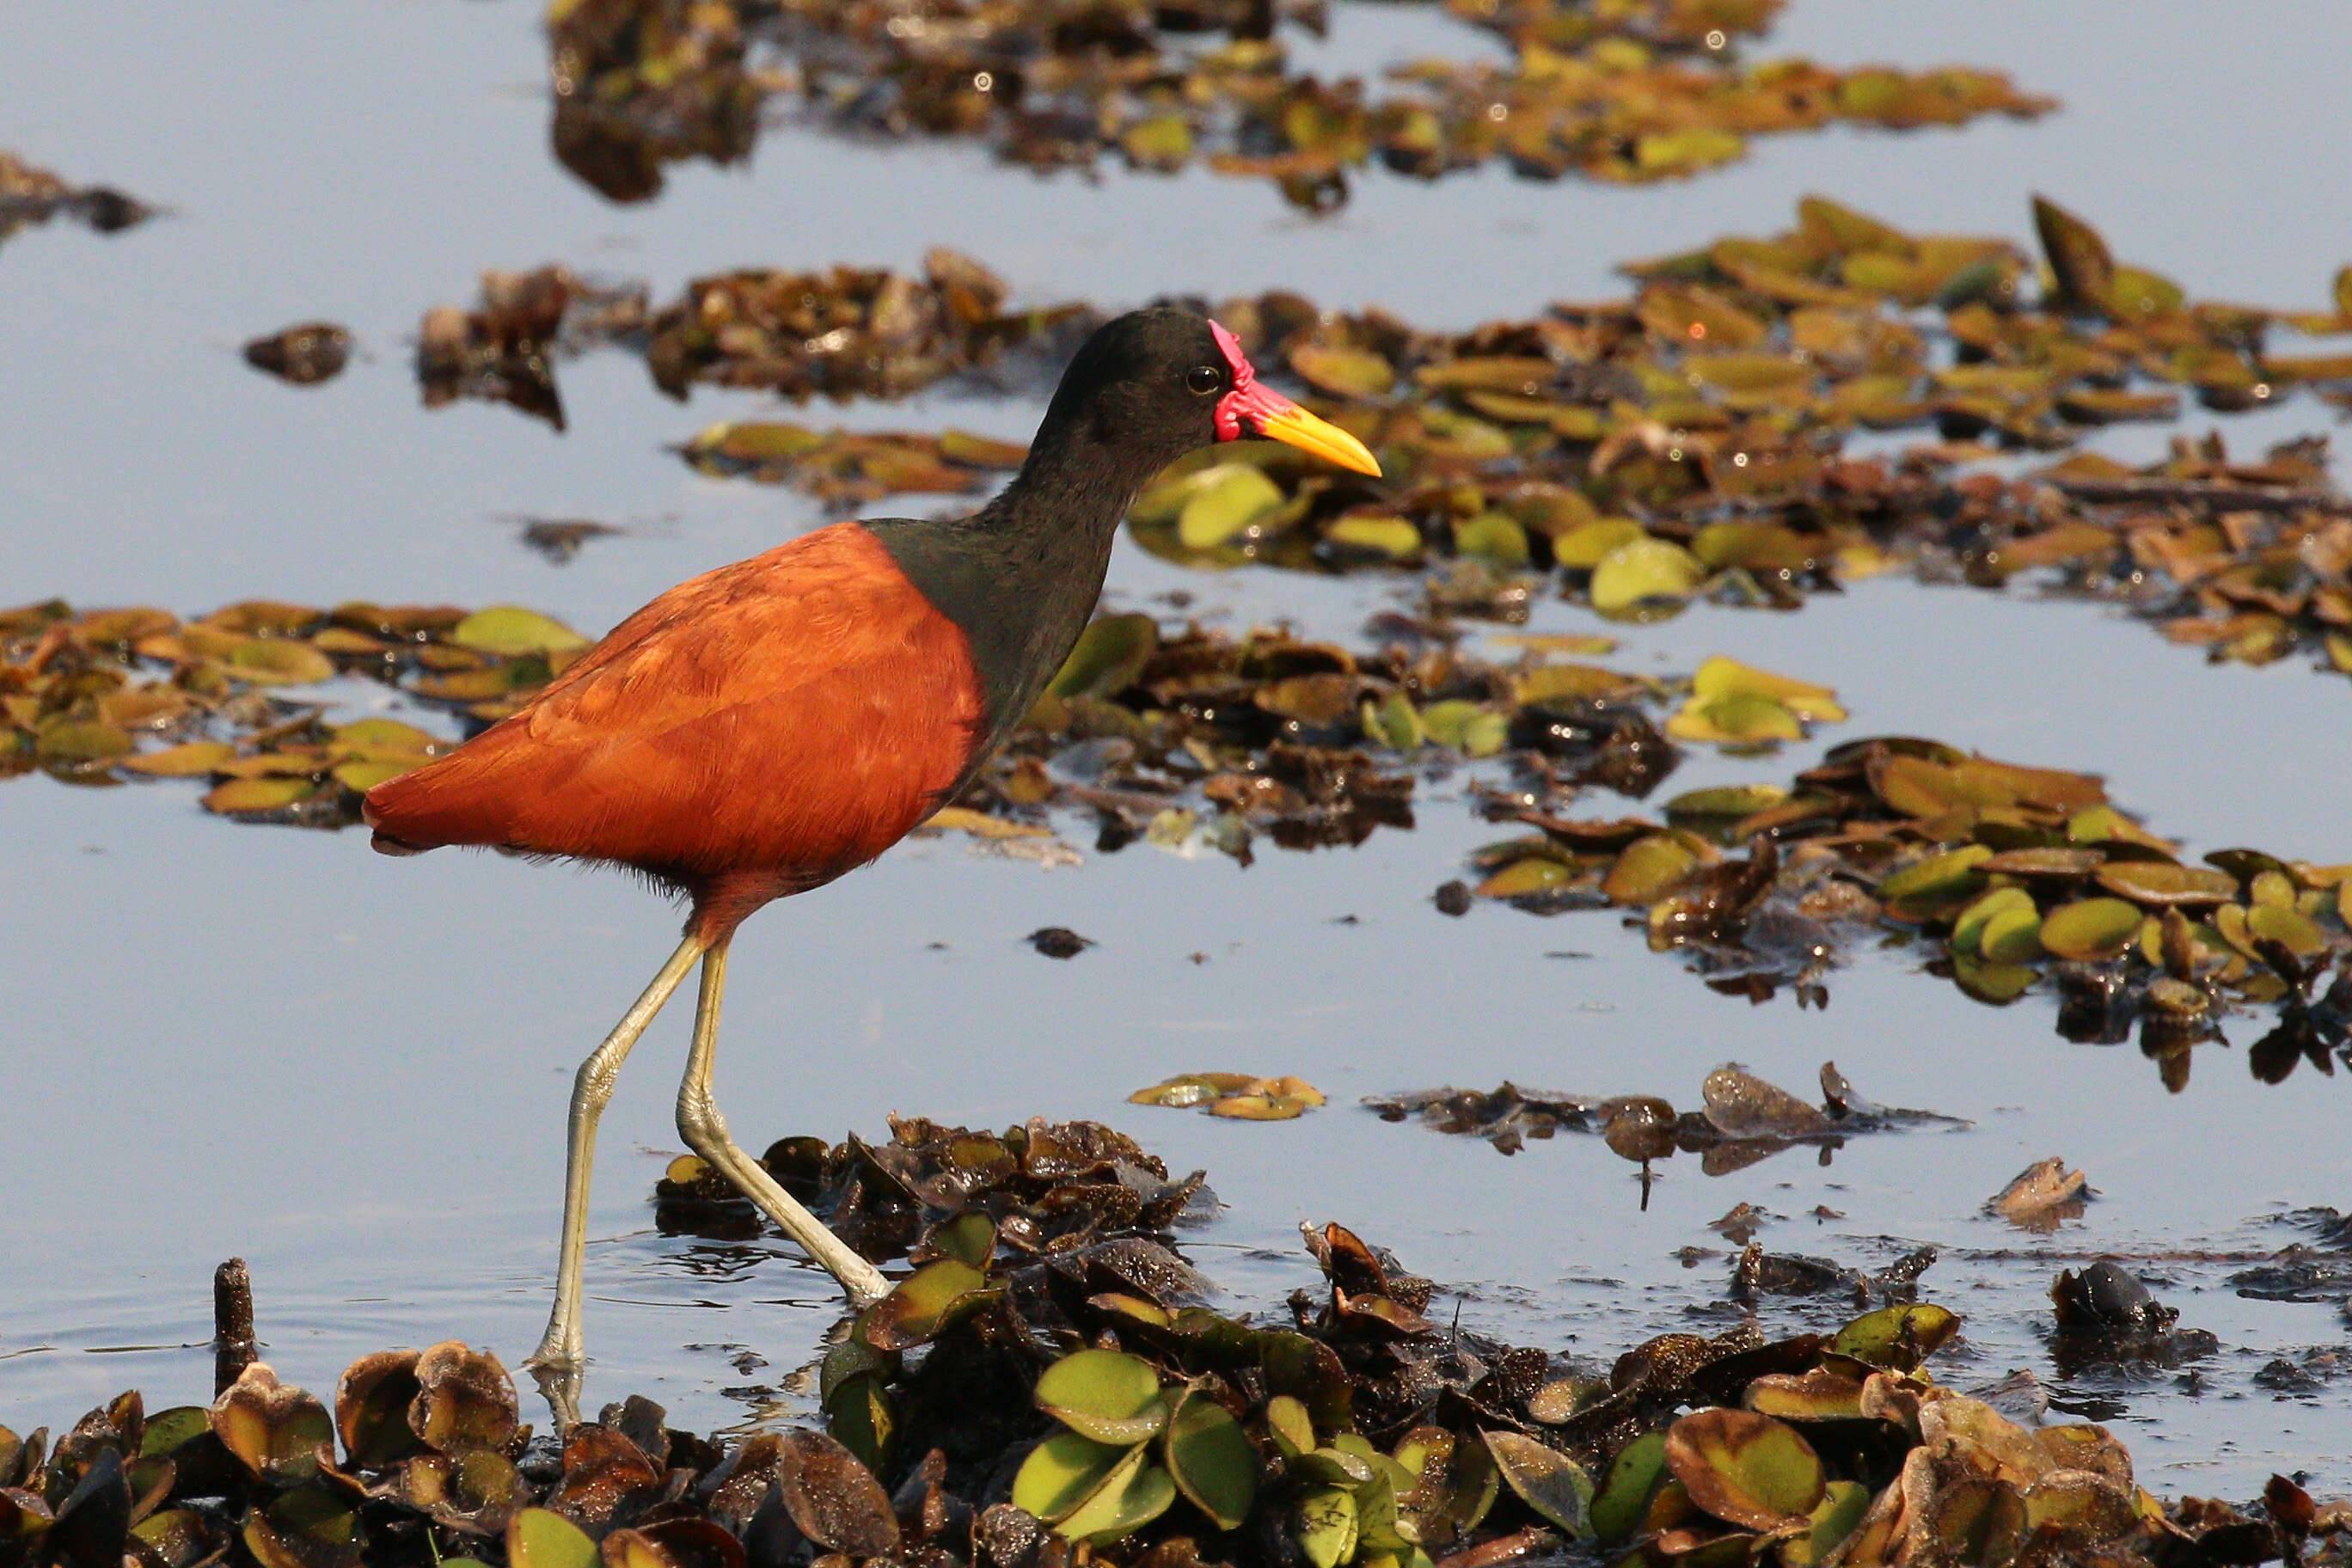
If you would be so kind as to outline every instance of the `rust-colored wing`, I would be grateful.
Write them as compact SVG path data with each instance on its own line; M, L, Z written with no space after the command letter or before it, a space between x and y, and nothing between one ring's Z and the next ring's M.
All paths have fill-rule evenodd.
M876 857L924 817L963 774L979 731L982 706L965 637L907 581L881 544L858 525L845 522L676 586L635 614L529 704L444 759L368 792L366 821L401 847L480 845L632 865L688 888L701 900L715 890L757 901L825 880Z

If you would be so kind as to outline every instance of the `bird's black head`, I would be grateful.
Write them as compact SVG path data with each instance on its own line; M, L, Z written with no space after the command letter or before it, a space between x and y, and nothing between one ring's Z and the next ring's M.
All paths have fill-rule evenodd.
M1279 439L1363 473L1379 474L1378 464L1358 440L1258 384L1254 368L1231 333L1207 318L1179 309L1160 307L1129 312L1104 324L1083 345L1062 377L1041 429L1040 444L1058 437L1131 458L1138 477L1146 476L1198 447L1248 436Z

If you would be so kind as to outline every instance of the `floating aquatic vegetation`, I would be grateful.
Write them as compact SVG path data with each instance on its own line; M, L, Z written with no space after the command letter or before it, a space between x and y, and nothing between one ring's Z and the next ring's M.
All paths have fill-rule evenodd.
M748 155L757 137L761 103L779 80L744 67L743 7L729 0L551 0L546 11L553 111L551 147L564 167L614 202L631 203L650 199L662 189L664 163L699 156L724 166Z
M101 233L113 233L136 225L153 216L153 209L120 191L105 186L75 187L48 171L26 163L15 154L0 149L0 243L22 229L61 216L73 218Z
M1787 786L1727 786L1669 799L1662 822L1542 820L1543 834L1494 844L1475 856L1482 894L1545 911L1604 904L1641 910L1653 949L1683 952L1714 989L1763 1002L1786 985L1804 1003L1826 1004L1823 980L1843 945L1867 933L1906 932L1936 945L1927 967L1981 1003L2003 1006L2037 987L2057 993L2059 1032L2076 1042L2112 1044L2137 1037L2171 1090L2186 1087L2194 1047L2222 1040L2221 1019L2231 1005L2275 1007L2279 1026L2249 1058L2255 1076L2276 1082L2305 1058L2326 1069L2352 1045L2352 868L2289 861L2251 847L2215 850L2196 865L2110 804L2096 776L1999 762L1928 741L1898 737L1845 742Z
M1018 348L1031 352L1032 372L1043 388L1100 319L1086 306L1068 304L1021 310L1007 309L1008 285L981 264L950 248L936 247L926 253L922 275L842 267L816 274L750 269L690 280L679 299L650 313L642 348L656 385L679 398L696 383L769 390L797 400L813 395L901 397L956 374L980 373Z
M553 372L557 356L642 330L646 300L642 286L593 284L561 266L546 266L524 274L488 269L481 277L481 303L472 310L446 305L427 311L419 329L415 362L424 405L432 409L463 397L503 402L563 430L564 417Z
M334 827L357 821L358 797L375 784L422 764L455 742L415 725L382 716L331 721L331 702L295 694L346 678L391 685L419 706L477 722L496 719L586 649L590 641L550 617L512 605L468 613L453 607L350 603L329 609L258 600L238 603L189 621L151 606L79 612L57 601L0 613L0 775L40 769L67 783L111 784L129 778L210 780L205 808L242 820Z
M654 309L643 283L590 283L560 265L523 273L485 272L478 308L435 307L420 325L415 367L428 408L465 396L505 402L563 428L555 367L561 358L604 344L641 353L658 388L683 399L696 383L769 390L799 402L814 395L903 397L954 374L1045 386L1099 318L1083 305L1008 310L1006 284L977 262L946 248L932 249L921 275L840 267L818 274L748 269L689 281L677 300ZM791 481L846 504L903 490L970 489L983 470L1018 465L1019 448L975 436L826 437L792 426L750 421L709 427L681 451L704 470Z
M1051 1568L1092 1560L1130 1564L1423 1568L1602 1551L1627 1561L1927 1562L2343 1562L2352 1511L2274 1478L2252 1512L2194 1498L2166 1505L2138 1487L2124 1445L2094 1424L2021 1424L1924 1369L1961 1324L1934 1303L1890 1303L1824 1333L1769 1340L1752 1321L1713 1337L1669 1332L1630 1349L1605 1370L1431 1321L1435 1287L1339 1224L1301 1227L1322 1289L1295 1292L1286 1319L1252 1322L1194 1304L1200 1280L1162 1245L1136 1236L1042 1255L1005 1242L1002 1207L935 1186L951 1173L1097 1173L1122 1150L1106 1129L1033 1123L1003 1141L911 1122L888 1144L830 1152L854 1190L902 1165L933 1173L915 1270L827 1346L818 1376L824 1427L759 1431L725 1445L669 1427L661 1406L635 1396L549 1438L534 1435L499 1360L457 1342L362 1356L338 1378L331 1406L244 1352L225 1355L213 1405L148 1412L135 1391L94 1410L57 1440L0 1429L0 1563L193 1563L239 1552L268 1566L708 1564L772 1568L811 1561L958 1568ZM2147 1302L2127 1332L2172 1335L2169 1315ZM940 1158L939 1137L972 1144L980 1159ZM2081 1277L2095 1295L2121 1270L2102 1263Z
M1507 66L1430 58L1394 68L1379 86L1293 72L1284 39L1300 29L1321 35L1329 19L1321 0L1178 0L1148 7L1072 7L1022 0L974 7L937 0L882 5L732 0L558 0L549 11L555 151L564 164L612 200L643 201L660 190L662 163L698 155L724 164L748 153L765 97L794 101L813 122L866 137L979 139L1004 159L1037 168L1093 168L1113 159L1138 172L1168 173L1199 161L1223 174L1272 179L1292 204L1320 212L1346 200L1349 176L1373 163L1423 179L1501 159L1524 178L1647 182L1692 174L1744 157L1750 138L1849 122L1898 129L1962 124L1990 112L2030 118L2054 107L1994 72L1967 68L1827 68L1801 58L1744 62L1738 44L1765 31L1778 5L1657 0L1607 8L1552 3L1448 5L1455 18L1501 37L1513 52Z
M1531 600L1557 593L1615 619L1668 616L1695 600L1790 608L1814 592L1898 567L1996 589L2014 581L2119 602L2213 656L2263 662L2302 650L2352 673L2352 504L2330 485L2324 438L2284 442L2256 461L2231 458L2218 432L2137 469L2084 450L2020 477L1969 469L2006 451L2064 451L2118 418L2173 419L2186 393L2216 411L2277 406L2305 388L2352 395L2352 267L2338 278L2331 310L2296 311L2193 302L2164 279L2110 261L2089 226L2040 202L2049 283L2007 238L1911 235L1822 197L1808 197L1793 230L1632 266L1638 292L1454 334L1423 332L1377 310L1341 315L1286 292L1208 303L1261 365L1380 452L1386 479L1339 474L1276 443L1219 444L1174 466L1139 499L1129 521L1140 546L1184 564L1226 566L1253 562L1321 572L1429 567L1432 607L1466 617L1525 621ZM1025 316L1004 310L1003 286L969 260L935 257L923 284L886 273L745 274L698 282L659 315L648 355L657 382L678 393L698 378L783 391L897 395L1022 342L1043 370L1074 341L1059 328L1094 319L1076 305ZM878 462L850 456L853 495L985 483L980 465L898 437ZM838 468L823 436L785 426L772 439L793 452L737 459L749 471L822 488ZM1841 455L1854 437L1908 429L1936 437L1896 457ZM2289 340L2333 338L2336 352L2305 353ZM960 320L973 336L926 337ZM915 337L892 348L894 314Z
M1880 1106L1859 1096L1832 1063L1824 1063L1819 1075L1824 1101L1818 1107L1729 1063L1714 1070L1701 1085L1699 1107L1677 1112L1670 1100L1648 1094L1601 1098L1529 1090L1506 1081L1491 1092L1444 1088L1368 1097L1362 1103L1388 1121L1417 1121L1441 1132L1482 1138L1507 1155L1517 1152L1528 1139L1547 1140L1560 1132L1599 1132L1612 1152L1644 1169L1680 1152L1700 1155L1704 1174L1725 1176L1800 1144L1817 1148L1824 1164L1847 1137L1927 1125L1966 1128L1968 1121L1932 1111Z
M777 421L733 421L708 426L677 449L698 472L792 485L837 510L853 510L887 496L905 493L961 494L990 488L1024 461L1027 447L952 429L935 436L901 432L821 431Z
M352 343L350 331L337 323L317 321L302 323L247 342L240 351L248 364L296 385L312 385L338 375L348 363Z
M1040 954L1050 958L1067 960L1096 945L1094 942L1066 927L1044 927L1032 931L1024 940Z
M2047 1233L2055 1231L2063 1221L2080 1217L2086 1199L2096 1195L2088 1186L2084 1172L2067 1169L2061 1159L2052 1155L2024 1169L1986 1204L1988 1210L2029 1231Z
M1258 1121L1292 1120L1326 1102L1326 1097L1312 1085L1288 1074L1270 1079L1244 1073L1213 1072L1183 1073L1129 1094L1129 1102L1180 1109L1200 1108L1221 1118Z

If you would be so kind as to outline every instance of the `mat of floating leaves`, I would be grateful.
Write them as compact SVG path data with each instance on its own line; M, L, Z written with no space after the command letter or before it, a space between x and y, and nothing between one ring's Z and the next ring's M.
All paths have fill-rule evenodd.
M2008 448L2065 449L2118 418L2173 418L2186 392L2217 411L2274 406L2302 392L2352 406L2352 267L2336 275L2332 309L2299 311L2192 303L2169 281L2113 261L2094 230L2045 202L2036 205L2047 279L2006 238L1913 236L1823 198L1807 198L1795 230L1634 266L1639 293L1457 334L1425 333L1379 311L1336 315L1285 292L1215 304L1264 369L1377 447L1388 479L1339 475L1276 444L1220 445L1174 467L1139 500L1129 520L1140 545L1186 564L1270 563L1327 572L1458 559L1462 578L1430 589L1449 613L1523 620L1533 595L1555 590L1611 617L1668 616L1696 599L1790 606L1809 592L1902 565L1994 587L2028 572L2063 590L2117 599L2218 656L2263 661L2305 648L2352 672L2352 504L2330 487L2324 440L2285 442L2259 460L2232 459L2217 434L2137 470L2082 451L2021 479L1954 470ZM868 457L848 437L751 424L719 427L686 449L691 460L856 493L981 486L991 465L905 436ZM899 376L859 306L830 330L819 317L736 333L696 326L667 370L805 393L846 363ZM1837 448L1856 433L1905 428L1940 437L1897 458L1843 458ZM730 281L694 285L695 312L731 321ZM1050 365L1053 332L1026 342Z
M68 783L134 777L210 779L205 808L242 819L333 827L356 821L359 795L375 784L420 765L455 743L415 725L380 716L332 723L329 703L304 690L343 677L383 682L418 704L477 724L499 718L587 649L589 640L550 617L512 605L469 612L451 607L347 604L331 610L251 600L188 621L154 607L77 612L59 601L0 612L0 775L40 770Z
M1318 211L1345 201L1349 174L1373 162L1425 179L1500 159L1523 177L1643 182L1691 174L1743 157L1751 138L1850 122L1897 129L1960 124L1990 112L2030 118L2055 106L1993 72L1965 68L1827 68L1800 58L1746 62L1740 47L1767 29L1778 4L1666 0L1600 7L1547 0L1508 5L1460 0L1447 8L1511 47L1507 66L1430 58L1398 67L1371 87L1352 77L1330 83L1289 68L1286 38L1326 28L1322 0L1181 0L1143 10L1082 10L1018 0L975 7L947 4L684 4L682 0L566 0L549 15L556 154L577 174L614 200L642 200L660 190L663 163L698 155L726 163L748 153L768 94L796 100L812 121L865 135L979 139L1005 159L1037 167L1091 167L1113 158L1138 171L1169 172L1200 160L1223 174L1274 179L1288 201Z
M2003 1005L2035 989L2056 992L2059 1032L2074 1040L2115 1043L2137 1037L2173 1090L2186 1085L2194 1047L2221 1040L2221 1020L2234 1005L2267 1009L2276 1024L2247 1054L2254 1076L2275 1083L2306 1059L2326 1071L2352 1047L2352 865L2315 865L2246 847L2215 850L2196 863L2115 807L2096 776L2004 763L1919 738L1885 738L1843 742L1788 785L1744 784L1698 790L1665 801L1660 820L1583 821L1512 808L1541 831L1477 851L1478 893L1542 911L1605 905L1643 910L1652 948L1684 952L1713 988L1759 1001L1790 985L1802 1001L1822 999L1822 980L1848 944L1899 931L1934 946L1928 967L1981 1002Z
M707 426L677 450L700 473L790 485L836 510L851 510L889 495L905 493L962 494L992 488L1026 458L1027 447L950 429L937 436L902 432L821 432L783 421L732 421Z
M932 249L921 276L844 267L813 274L749 269L691 281L677 300L654 309L642 284L594 283L556 265L526 273L485 272L479 305L471 310L445 305L428 311L420 328L415 365L425 402L431 408L462 396L502 401L562 427L557 362L593 346L617 345L642 354L658 388L682 399L696 383L765 389L793 398L908 395L950 376L989 371L1001 386L1028 377L1041 393L1098 317L1084 305L1008 310L1006 284L977 262L946 248ZM877 472L870 493L933 489L928 467L903 464ZM762 478L780 477L767 466L802 453L763 449L720 457ZM788 439L754 422L734 444L779 447ZM982 458L972 467L1000 467L1002 445L965 437ZM700 446L730 444L709 434L686 453L698 459ZM1013 365L1004 362L1015 350L1028 356Z
M1435 1287L1339 1224L1301 1227L1321 1282L1272 1322L1228 1316L1195 1304L1204 1284L1159 1235L1131 1229L1042 1256L1005 1223L1034 1215L1009 1192L1072 1183L1128 1192L1136 1148L1104 1127L1034 1121L1001 1137L913 1121L878 1148L854 1143L781 1163L834 1207L885 1205L913 1216L875 1257L909 1256L918 1267L826 1349L819 1378L823 1426L759 1432L727 1445L669 1428L660 1406L632 1397L554 1438L536 1439L499 1359L457 1343L364 1356L341 1373L330 1405L252 1362L205 1405L149 1412L135 1392L92 1411L56 1442L0 1428L0 1562L195 1563L240 1549L268 1568L505 1563L515 1568L917 1563L931 1568L1054 1568L1095 1559L1125 1564L1421 1568L1582 1552L1863 1564L1951 1560L2342 1561L2352 1512L2273 1479L2257 1512L2191 1499L2167 1506L2137 1486L2126 1447L2092 1424L2016 1425L1992 1405L1939 1384L1925 1364L1961 1327L1952 1311L1900 1298L1826 1332L1769 1340L1751 1322L1719 1334L1664 1333L1600 1367L1431 1321ZM2104 1327L2133 1281L2091 1269L2059 1303Z
M1326 1097L1312 1085L1289 1074L1270 1079L1244 1073L1213 1071L1181 1074L1129 1094L1129 1102L1176 1109L1202 1109L1220 1118L1261 1121L1292 1120L1326 1102Z
M1361 1102L1387 1121L1415 1120L1442 1132L1483 1138L1506 1155L1518 1152L1528 1140L1548 1140L1561 1132L1600 1132L1612 1152L1645 1167L1680 1152L1699 1154L1705 1175L1726 1176L1800 1144L1819 1148L1824 1160L1849 1137L1928 1125L1962 1129L1972 1124L1937 1112L1881 1106L1861 1096L1832 1062L1819 1071L1823 1103L1816 1106L1730 1063L1714 1070L1700 1086L1700 1107L1677 1113L1671 1102L1656 1095L1590 1097L1529 1089L1506 1081L1492 1091L1443 1088L1368 1097Z

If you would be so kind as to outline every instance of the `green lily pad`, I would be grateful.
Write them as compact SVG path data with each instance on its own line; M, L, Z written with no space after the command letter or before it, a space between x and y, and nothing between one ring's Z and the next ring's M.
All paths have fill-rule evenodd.
M1955 921L1949 945L1953 952L1980 954L1980 941L1985 928L1993 917L2010 910L2021 908L2030 912L2035 908L2032 895L2021 887L2005 886L1988 890L1965 908Z
M1668 1476L1664 1461L1665 1433L1659 1431L1643 1435L1624 1445L1614 1457L1591 1504L1589 1518L1595 1537L1606 1542L1624 1540L1642 1531L1651 1500Z
M1053 1434L1033 1449L1016 1474L1011 1494L1013 1504L1050 1523L1058 1521L1083 1502L1131 1452L1131 1447L1099 1443L1066 1429Z
M231 779L220 784L202 797L201 805L207 810L223 815L264 814L286 809L316 795L318 786L307 778L275 776Z
M2180 866L2165 861L2132 861L2105 862L2095 874L2095 879L2108 891L2145 908L2211 906L2235 899L2239 889L2238 879L2219 869Z
M1840 1420L1858 1418L1861 1415L1862 1384L1837 1368L1822 1366L1797 1374L1769 1374L1751 1381L1742 1394L1742 1405L1755 1413L1784 1420Z
M2030 900L2024 906L2010 905L1999 910L1986 921L1979 937L1979 949L1985 962L1995 966L2023 964L2043 956L2044 950L2039 937L2041 921Z
M929 1237L932 1246L946 1257L983 1272L995 1251L997 1230L995 1221L984 1212L971 1209L933 1228Z
M1078 1433L1102 1443L1129 1446L1147 1439L1164 1428L1170 1415L1155 1368L1139 1357L1114 1351L1089 1349L1076 1352L1051 1364L1039 1378L1034 1394L1038 1406Z
M1099 617L1089 624L1047 689L1050 694L1066 699L1085 696L1108 696L1133 683L1158 647L1157 623L1148 615L1128 614Z
M1648 542L1650 537L1639 522L1628 518L1601 518L1574 526L1553 539L1553 557L1559 566L1572 570L1592 571L1620 548L1639 542Z
M63 765L87 764L128 756L136 750L136 742L122 727L100 721L63 718L48 721L37 732L34 755L44 763Z
M1420 531L1408 519L1384 514L1358 513L1340 516L1323 530L1323 537L1329 544L1385 556L1400 562L1419 555L1423 542Z
M1693 691L1698 697L1710 699L1741 692L1772 699L1803 720L1817 722L1837 722L1848 718L1846 711L1837 701L1832 689L1746 665L1718 655L1706 659L1693 676Z
M952 1258L943 1258L927 1265L897 1285L882 1300L867 1310L860 1321L860 1331L869 1345L881 1350L902 1350L925 1342L951 1321L955 1308L988 1289L986 1278L977 1269Z
M1665 732L1674 739L1699 743L1751 746L1803 740L1805 729L1797 712L1774 697L1748 691L1730 691L1714 696L1694 696L1665 722Z
M591 640L549 616L524 607L509 605L491 606L467 616L450 632L448 640L459 647L500 657L562 653L588 647Z
M1877 894L1890 904L1930 907L1969 899L1983 887L1985 879L1980 868L1996 852L1986 845L1969 844L1951 851L1931 856L1887 877L1880 882Z
M507 1559L513 1568L598 1568L600 1559L595 1542L573 1522L546 1509L534 1507L519 1510L508 1525L506 1533Z
M1230 463L1202 470L1191 478L1185 500L1176 517L1179 541L1189 549L1206 550L1230 542L1283 506L1286 498L1279 487L1254 464Z
M1607 617L1633 618L1677 609L1706 577L1705 567L1685 549L1668 542L1646 537L1616 546L1594 568L1589 590L1593 609Z
M1180 1494L1167 1469L1150 1462L1150 1447L1139 1445L1113 1466L1098 1485L1055 1524L1055 1532L1075 1542L1108 1543L1130 1534L1165 1512Z
M1244 1521L1255 1499L1258 1469L1255 1451L1237 1421L1219 1404L1196 1389L1184 1393L1169 1419L1164 1443L1166 1462L1171 1476L1182 1494L1223 1530L1235 1530Z
M285 638L253 637L233 647L226 662L238 679L259 685L310 685L334 678L337 671L331 659L307 643Z
M2090 898L2058 907L2041 922L2040 944L2055 956L2074 961L2094 962L2112 959L2126 952L2139 935L2143 917L2138 906L2116 898Z
M1504 1480L1531 1510L1574 1539L1590 1539L1593 1534L1588 1513L1594 1495L1593 1482L1582 1468L1564 1454L1522 1434L1505 1431L1481 1431L1482 1437Z
M1370 399L1384 395L1393 389L1397 379L1394 368L1383 356L1367 350L1305 344L1291 350L1287 357L1292 371L1311 386L1338 397Z
M1663 833L1641 838L1622 850L1602 881L1601 891L1613 903L1625 906L1643 906L1653 903L1688 879L1699 868L1698 857L1681 840Z
M1789 1568L1810 1568L1827 1560L1859 1528L1874 1500L1869 1489L1857 1481L1833 1480L1828 1482L1824 1497L1810 1516L1807 1532L1781 1543L1780 1561Z
M1718 1520L1760 1531L1777 1530L1810 1516L1824 1498L1826 1480L1821 1460L1806 1439L1789 1425L1746 1410L1714 1406L1682 1418L1667 1430L1664 1447L1665 1464L1701 1510Z
M1276 1394L1268 1400L1265 1410L1266 1426L1288 1458L1312 1450L1317 1446L1313 1423L1306 1405L1290 1394Z
M2292 906L2265 902L2249 905L2244 919L2249 936L2279 942L2299 957L2307 957L2328 951L2329 940L2318 926Z
M1294 1510L1293 1536L1312 1568L1337 1568L1355 1558L1359 1537L1360 1522L1354 1496L1349 1490L1335 1486L1312 1489L1301 1496Z
M1830 1351L1875 1366L1898 1371L1909 1371L1952 1337L1959 1326L1959 1317L1938 1305L1925 1303L1887 1307L1866 1313L1845 1325L1832 1340Z
M1690 791L1666 801L1664 810L1670 819L1709 821L1738 820L1782 804L1790 798L1790 791L1782 785L1766 784L1716 786Z

